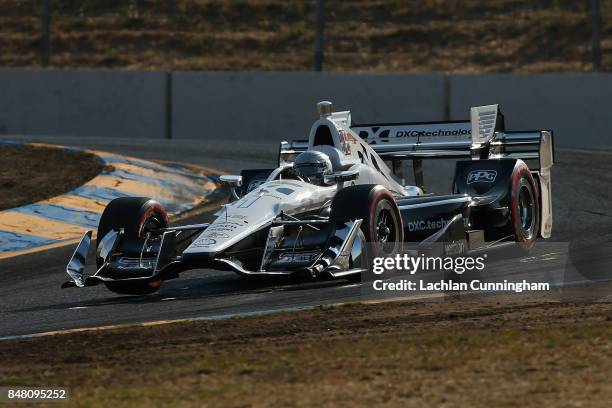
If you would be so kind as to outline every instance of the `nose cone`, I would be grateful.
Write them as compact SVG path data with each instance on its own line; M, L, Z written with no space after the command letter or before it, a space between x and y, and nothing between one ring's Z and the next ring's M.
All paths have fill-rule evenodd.
M227 205L217 213L217 217L205 231L189 246L185 252L187 254L194 252L203 253L217 253L240 241L275 217L274 205L269 197L253 195L249 194L248 200L244 200L247 196L238 202Z
M302 182L292 180L290 181L276 181L268 182L244 196L239 200L227 205L216 213L217 219L185 250L184 254L203 253L215 254L225 250L231 246L244 239L256 231L270 224L275 217L282 211L289 214L301 211L316 203L311 198L314 187Z

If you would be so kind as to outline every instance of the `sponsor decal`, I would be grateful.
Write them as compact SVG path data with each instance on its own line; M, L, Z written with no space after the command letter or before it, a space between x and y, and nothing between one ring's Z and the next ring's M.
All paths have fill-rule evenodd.
M127 258L121 257L118 261L113 267L120 270L127 270L137 268L154 268L154 261L149 259L139 259Z
M211 238L211 239L215 238L222 239L228 239L229 237L229 235L225 233L212 231L214 232L207 233L206 238Z
M303 262L308 262L315 259L318 256L319 252L290 252L286 253L280 253L278 260L284 262L296 262L294 263Z
M416 130L406 131L400 130L395 133L395 137L426 137L449 136L462 136L471 135L471 130L466 129L446 130L440 129L430 131L420 131Z
M196 247L208 247L217 243L218 242L214 239L210 238L203 238L194 242L192 245Z
M339 131L342 141L342 148L345 155L350 155L351 153L351 149L348 135L346 134L348 133L341 129Z
M438 220L421 220L408 222L408 228L409 232L416 232L430 230L438 230L444 228L450 221L442 218Z
M227 216L227 217L230 218L240 219L243 220L247 218L247 216L243 215L236 214L232 214Z
M231 222L219 222L221 223L216 223L210 226L209 227L206 231L206 236L207 234L207 237L210 232L231 232L241 226L242 225Z
M472 170L468 175L467 180L467 184L471 184L477 182L484 182L491 183L495 181L498 172L491 170Z
M466 139L471 137L471 127L467 124L449 124L445 127L444 125L440 126L433 125L425 128L421 125L391 126L381 127L363 128L359 129L359 136L369 143L382 142L389 142L391 138L411 138L434 137L461 137Z

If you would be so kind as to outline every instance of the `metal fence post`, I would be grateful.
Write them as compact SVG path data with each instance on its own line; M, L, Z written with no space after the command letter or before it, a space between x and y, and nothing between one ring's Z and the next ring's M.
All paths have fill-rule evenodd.
M51 10L50 0L42 0L41 25L41 40L40 61L41 65L45 67L49 64L50 52L50 28Z
M314 71L322 71L324 58L324 53L323 49L324 43L324 27L325 23L324 6L324 0L316 0L316 4L315 8L316 18L315 46Z
M592 30L592 65L593 71L599 71L600 69L602 56L601 45L601 19L600 0L591 0L591 8Z

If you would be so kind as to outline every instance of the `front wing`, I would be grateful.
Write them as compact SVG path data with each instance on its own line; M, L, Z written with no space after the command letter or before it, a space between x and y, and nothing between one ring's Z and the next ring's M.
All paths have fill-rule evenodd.
M321 243L310 242L305 245L303 240L287 240L284 234L285 230L309 228L317 229L316 225L329 225L328 220L317 219L289 220L279 217L270 224L264 249L257 263L260 266L256 269L230 251L219 253L212 257L186 257L176 249L181 247L181 234L190 231L203 232L209 224L202 224L164 229L161 233L159 240L144 241L140 257L136 258L124 256L119 249L124 238L123 231L111 231L101 239L96 255L97 263L102 265L90 276L85 274L87 257L92 240L92 231L86 231L69 262L66 270L70 279L62 287L81 287L97 285L104 282L133 281L150 282L175 278L182 270L202 268L229 269L243 275L258 276L290 275L301 272L314 276L327 275L333 278L361 273L366 269L364 237L360 229L362 220L351 221L338 228L333 228L329 235Z

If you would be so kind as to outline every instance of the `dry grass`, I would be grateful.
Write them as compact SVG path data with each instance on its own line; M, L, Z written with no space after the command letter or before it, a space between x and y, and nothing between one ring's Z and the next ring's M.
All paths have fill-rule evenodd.
M461 72L537 72L590 70L590 24L587 1L555 0L468 0L456 1L434 0L403 1L399 0L353 0L342 2L327 2L326 51L325 69L336 71L390 71L413 72L436 71ZM86 0L53 0L51 65L57 67L115 67L141 69L288 70L308 70L312 68L314 27L314 0ZM0 67L38 66L39 29L39 2L16 0L0 0ZM612 2L602 1L604 70L612 70Z
M452 302L342 306L304 312L206 322L184 323L147 328L132 328L0 343L0 385L67 386L71 388L72 406L158 406L171 404L181 406L432 406L609 406L612 402L612 385L609 380L612 357L612 304L573 305L567 304L509 304Z
M100 173L105 166L91 154L83 152L69 151L54 148L13 145L0 145L0 210L16 207L49 198L69 191L80 186Z

